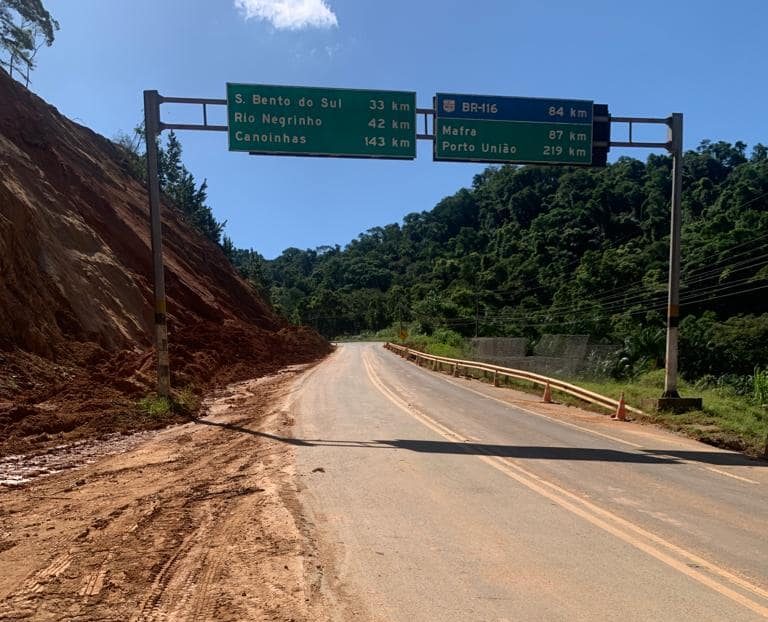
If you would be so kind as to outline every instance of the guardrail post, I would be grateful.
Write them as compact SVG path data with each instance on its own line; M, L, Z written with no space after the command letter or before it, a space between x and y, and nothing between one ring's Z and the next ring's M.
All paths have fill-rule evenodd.
M495 387L499 387L499 377L498 370L494 370L493 383L493 384Z
M452 374L454 377L458 377L459 376L458 369L458 365L456 364L453 365L453 370Z

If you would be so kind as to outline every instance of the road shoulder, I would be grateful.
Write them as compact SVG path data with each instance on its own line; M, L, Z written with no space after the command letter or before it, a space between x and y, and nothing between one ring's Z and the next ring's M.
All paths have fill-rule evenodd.
M293 369L279 375L233 385L209 402L208 415L196 422L163 430L129 451L99 459L94 464L41 479L21 487L0 490L0 619L54 620L65 618L138 620L185 619L310 621L327 619L326 605L319 589L321 569L310 531L299 511L292 444L286 441L292 422L283 407L297 378L312 371Z

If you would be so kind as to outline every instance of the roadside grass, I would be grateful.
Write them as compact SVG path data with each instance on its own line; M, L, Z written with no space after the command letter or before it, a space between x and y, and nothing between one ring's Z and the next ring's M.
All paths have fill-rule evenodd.
M188 418L194 416L200 405L200 398L196 393L193 386L188 386L173 393L169 399L153 393L141 398L137 403L137 409L146 418L149 423L153 422L159 425L177 422L180 417Z
M623 390L627 404L644 410L647 414L644 420L658 424L700 441L720 447L741 451L752 456L765 456L766 440L768 433L768 409L747 396L739 395L726 387L708 388L698 388L682 380L677 384L682 395L703 397L703 409L680 414L666 412L654 412L645 407L642 400L655 399L662 395L664 383L664 369L644 373L629 381L621 381L609 379L569 379L573 383L595 392L618 399Z
M428 340L415 342L419 345L408 345L410 347L424 351L435 356L440 356L450 358L456 358L461 359L465 358L466 354L461 346L456 346L439 342L440 341L432 341Z
M154 395L150 395L143 398L138 401L138 407L141 412L152 419L158 419L166 416L172 411L172 403L170 399Z

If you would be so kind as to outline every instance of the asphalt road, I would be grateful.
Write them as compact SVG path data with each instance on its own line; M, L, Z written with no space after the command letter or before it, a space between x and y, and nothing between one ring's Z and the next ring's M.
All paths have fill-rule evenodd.
M380 344L346 344L295 386L292 407L301 503L319 537L324 564L323 588L337 601L337 619L405 621L636 620L748 621L768 619L768 467L647 426L611 421L606 417L563 406L543 405L534 397L424 370L383 349Z

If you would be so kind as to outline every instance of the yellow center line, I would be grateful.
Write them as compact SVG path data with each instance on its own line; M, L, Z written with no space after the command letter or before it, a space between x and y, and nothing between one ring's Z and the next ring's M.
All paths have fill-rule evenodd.
M768 608L687 564L691 563L704 569L730 583L763 599L768 600L768 592L721 567L664 539L613 513L527 470L511 460L484 453L478 458L511 478L570 512L578 516L722 595L768 619ZM433 431L451 441L462 441L462 436L418 410L387 388L374 370L367 352L362 358L367 375L374 386L395 405ZM673 553L689 561L684 562L672 557L668 553Z

